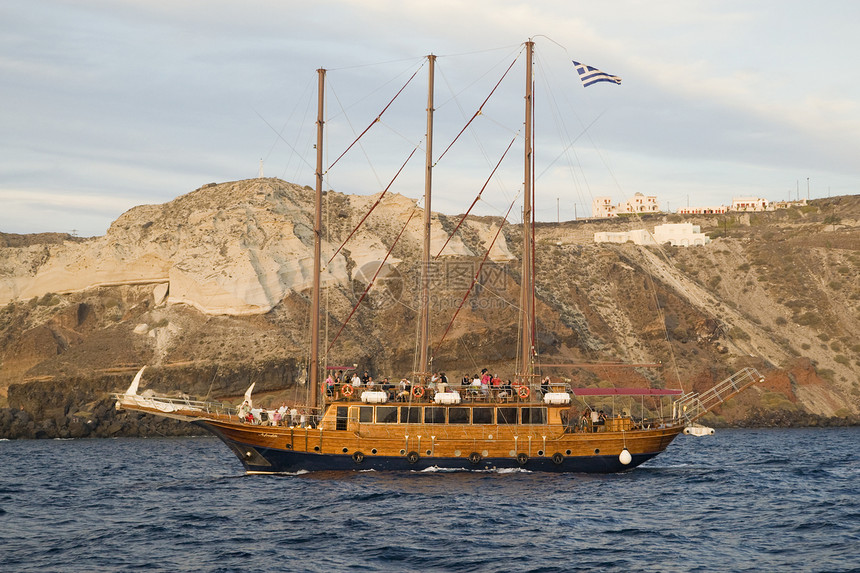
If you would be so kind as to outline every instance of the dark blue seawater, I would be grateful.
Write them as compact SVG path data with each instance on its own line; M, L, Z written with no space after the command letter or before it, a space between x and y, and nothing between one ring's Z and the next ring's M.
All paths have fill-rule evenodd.
M217 440L206 438L39 441L0 441L0 571L426 571L860 571L860 428L791 430L719 430L711 437L680 436L665 454L628 473L612 475L555 475L514 471L506 473L324 473L272 476L245 476L233 454Z

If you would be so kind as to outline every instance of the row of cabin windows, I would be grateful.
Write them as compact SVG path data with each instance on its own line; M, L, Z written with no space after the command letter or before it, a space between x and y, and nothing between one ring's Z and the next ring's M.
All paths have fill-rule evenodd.
M392 424L399 423L422 424L422 411L424 424L533 424L547 424L547 409L543 407L502 407L492 408L446 407L374 406L358 406L358 421L362 423ZM345 429L348 413L348 407L337 407L337 429Z

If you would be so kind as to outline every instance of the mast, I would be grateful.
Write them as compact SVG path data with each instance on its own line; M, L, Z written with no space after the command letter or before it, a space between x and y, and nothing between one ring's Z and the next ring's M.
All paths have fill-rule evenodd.
M523 230L520 313L520 322L521 342L518 359L522 381L527 384L531 384L533 347L534 303L533 295L534 283L532 254L533 256L532 211L533 196L532 181L532 154L533 100L532 85L534 44L530 39L526 44L526 84L525 107L524 186Z
M425 180L423 236L423 248L421 284L421 317L419 341L420 351L418 367L418 373L429 374L429 362L430 324L429 291L430 240L431 218L432 159L434 98L434 77L436 56L431 54L428 58L429 66L427 115Z
M310 396L311 407L319 408L320 383L318 371L319 363L320 297L321 254L323 162L324 93L325 75L326 70L322 68L318 70L318 108L316 154L316 173L314 228L314 247L311 322L311 338L310 361L308 380L311 389Z

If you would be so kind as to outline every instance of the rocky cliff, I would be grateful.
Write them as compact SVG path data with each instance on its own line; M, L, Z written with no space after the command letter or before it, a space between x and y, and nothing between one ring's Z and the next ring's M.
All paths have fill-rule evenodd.
M116 220L105 235L87 240L60 235L0 236L0 394L7 408L0 417L0 436L96 435L186 431L166 422L145 422L110 409L109 392L123 390L139 365L150 364L143 386L226 399L240 395L252 380L265 400L299 400L305 395L312 243L312 191L273 178L209 185L164 204L135 207ZM681 220L676 216L542 224L536 229L540 360L546 373L578 385L652 385L703 389L746 364L766 372L767 382L721 409L714 423L846 422L860 413L860 196L827 199L779 212L708 217L693 221L715 239L706 246L685 249L592 244L594 231L642 228ZM422 216L412 200L401 196L348 196L328 191L323 219L324 345L329 365L357 365L381 376L400 376L413 370ZM431 264L434 367L454 377L488 367L508 378L516 368L519 228L503 224L499 218L469 218L442 250L459 217L432 215L433 254L441 255ZM663 368L551 367L551 363L617 362L661 363ZM491 252L477 286L448 330L449 323L488 248ZM378 277L346 327L340 327L379 269ZM341 249L342 242L377 201L365 223ZM401 229L403 233L383 268L378 269Z

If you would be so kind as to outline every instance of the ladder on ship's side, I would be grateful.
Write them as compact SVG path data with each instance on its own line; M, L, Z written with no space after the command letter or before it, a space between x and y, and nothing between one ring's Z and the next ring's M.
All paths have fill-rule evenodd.
M718 405L735 396L757 382L765 380L755 368L748 367L741 370L717 384L712 388L702 393L693 392L685 395L675 402L674 409L678 418L684 419L687 424L691 424Z

